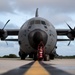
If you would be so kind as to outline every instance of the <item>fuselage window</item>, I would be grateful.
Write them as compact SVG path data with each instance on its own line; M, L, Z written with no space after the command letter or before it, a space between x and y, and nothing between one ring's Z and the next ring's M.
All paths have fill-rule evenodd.
M32 21L31 20L30 25L33 25L34 23L34 21Z
M35 20L33 21L32 22L31 20L30 25L37 24L41 24L46 25L45 21Z

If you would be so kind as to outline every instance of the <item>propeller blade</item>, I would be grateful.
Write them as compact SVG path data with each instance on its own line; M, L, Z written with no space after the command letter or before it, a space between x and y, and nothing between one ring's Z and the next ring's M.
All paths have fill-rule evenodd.
M2 30L4 30L4 29L10 20L11 19L9 19L4 26Z
M7 46L8 44L8 42L6 41Z
M68 27L69 27L72 32L73 29L69 26L70 25L66 23Z
M70 45L71 41L69 41L68 46Z

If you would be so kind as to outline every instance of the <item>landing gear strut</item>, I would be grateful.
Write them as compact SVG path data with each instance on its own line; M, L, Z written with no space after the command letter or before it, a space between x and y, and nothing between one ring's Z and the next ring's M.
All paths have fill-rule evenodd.
M51 60L54 60L55 55L54 54L50 54L49 57Z
M21 60L25 60L25 59L27 56L27 54L19 52L19 56L21 57Z
M36 62L37 58L37 53L34 53L33 56L33 60L35 60Z
M50 60L49 55L46 54L44 57L44 61L49 61Z
M38 61L39 60L43 60L44 58L44 45L41 41L39 45L38 44L37 56Z

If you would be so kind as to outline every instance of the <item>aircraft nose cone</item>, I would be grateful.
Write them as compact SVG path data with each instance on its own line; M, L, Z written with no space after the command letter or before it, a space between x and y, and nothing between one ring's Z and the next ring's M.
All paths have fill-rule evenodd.
M39 43L42 41L44 45L46 44L48 36L47 33L41 30L35 30L31 32L30 32L28 36L29 42L31 46L35 49L37 49Z

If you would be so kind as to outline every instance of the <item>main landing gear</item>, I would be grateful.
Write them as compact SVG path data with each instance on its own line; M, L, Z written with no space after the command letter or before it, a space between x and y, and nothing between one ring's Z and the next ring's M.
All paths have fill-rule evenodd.
M27 54L19 52L19 56L21 57L21 60L25 60L25 59L27 56Z

